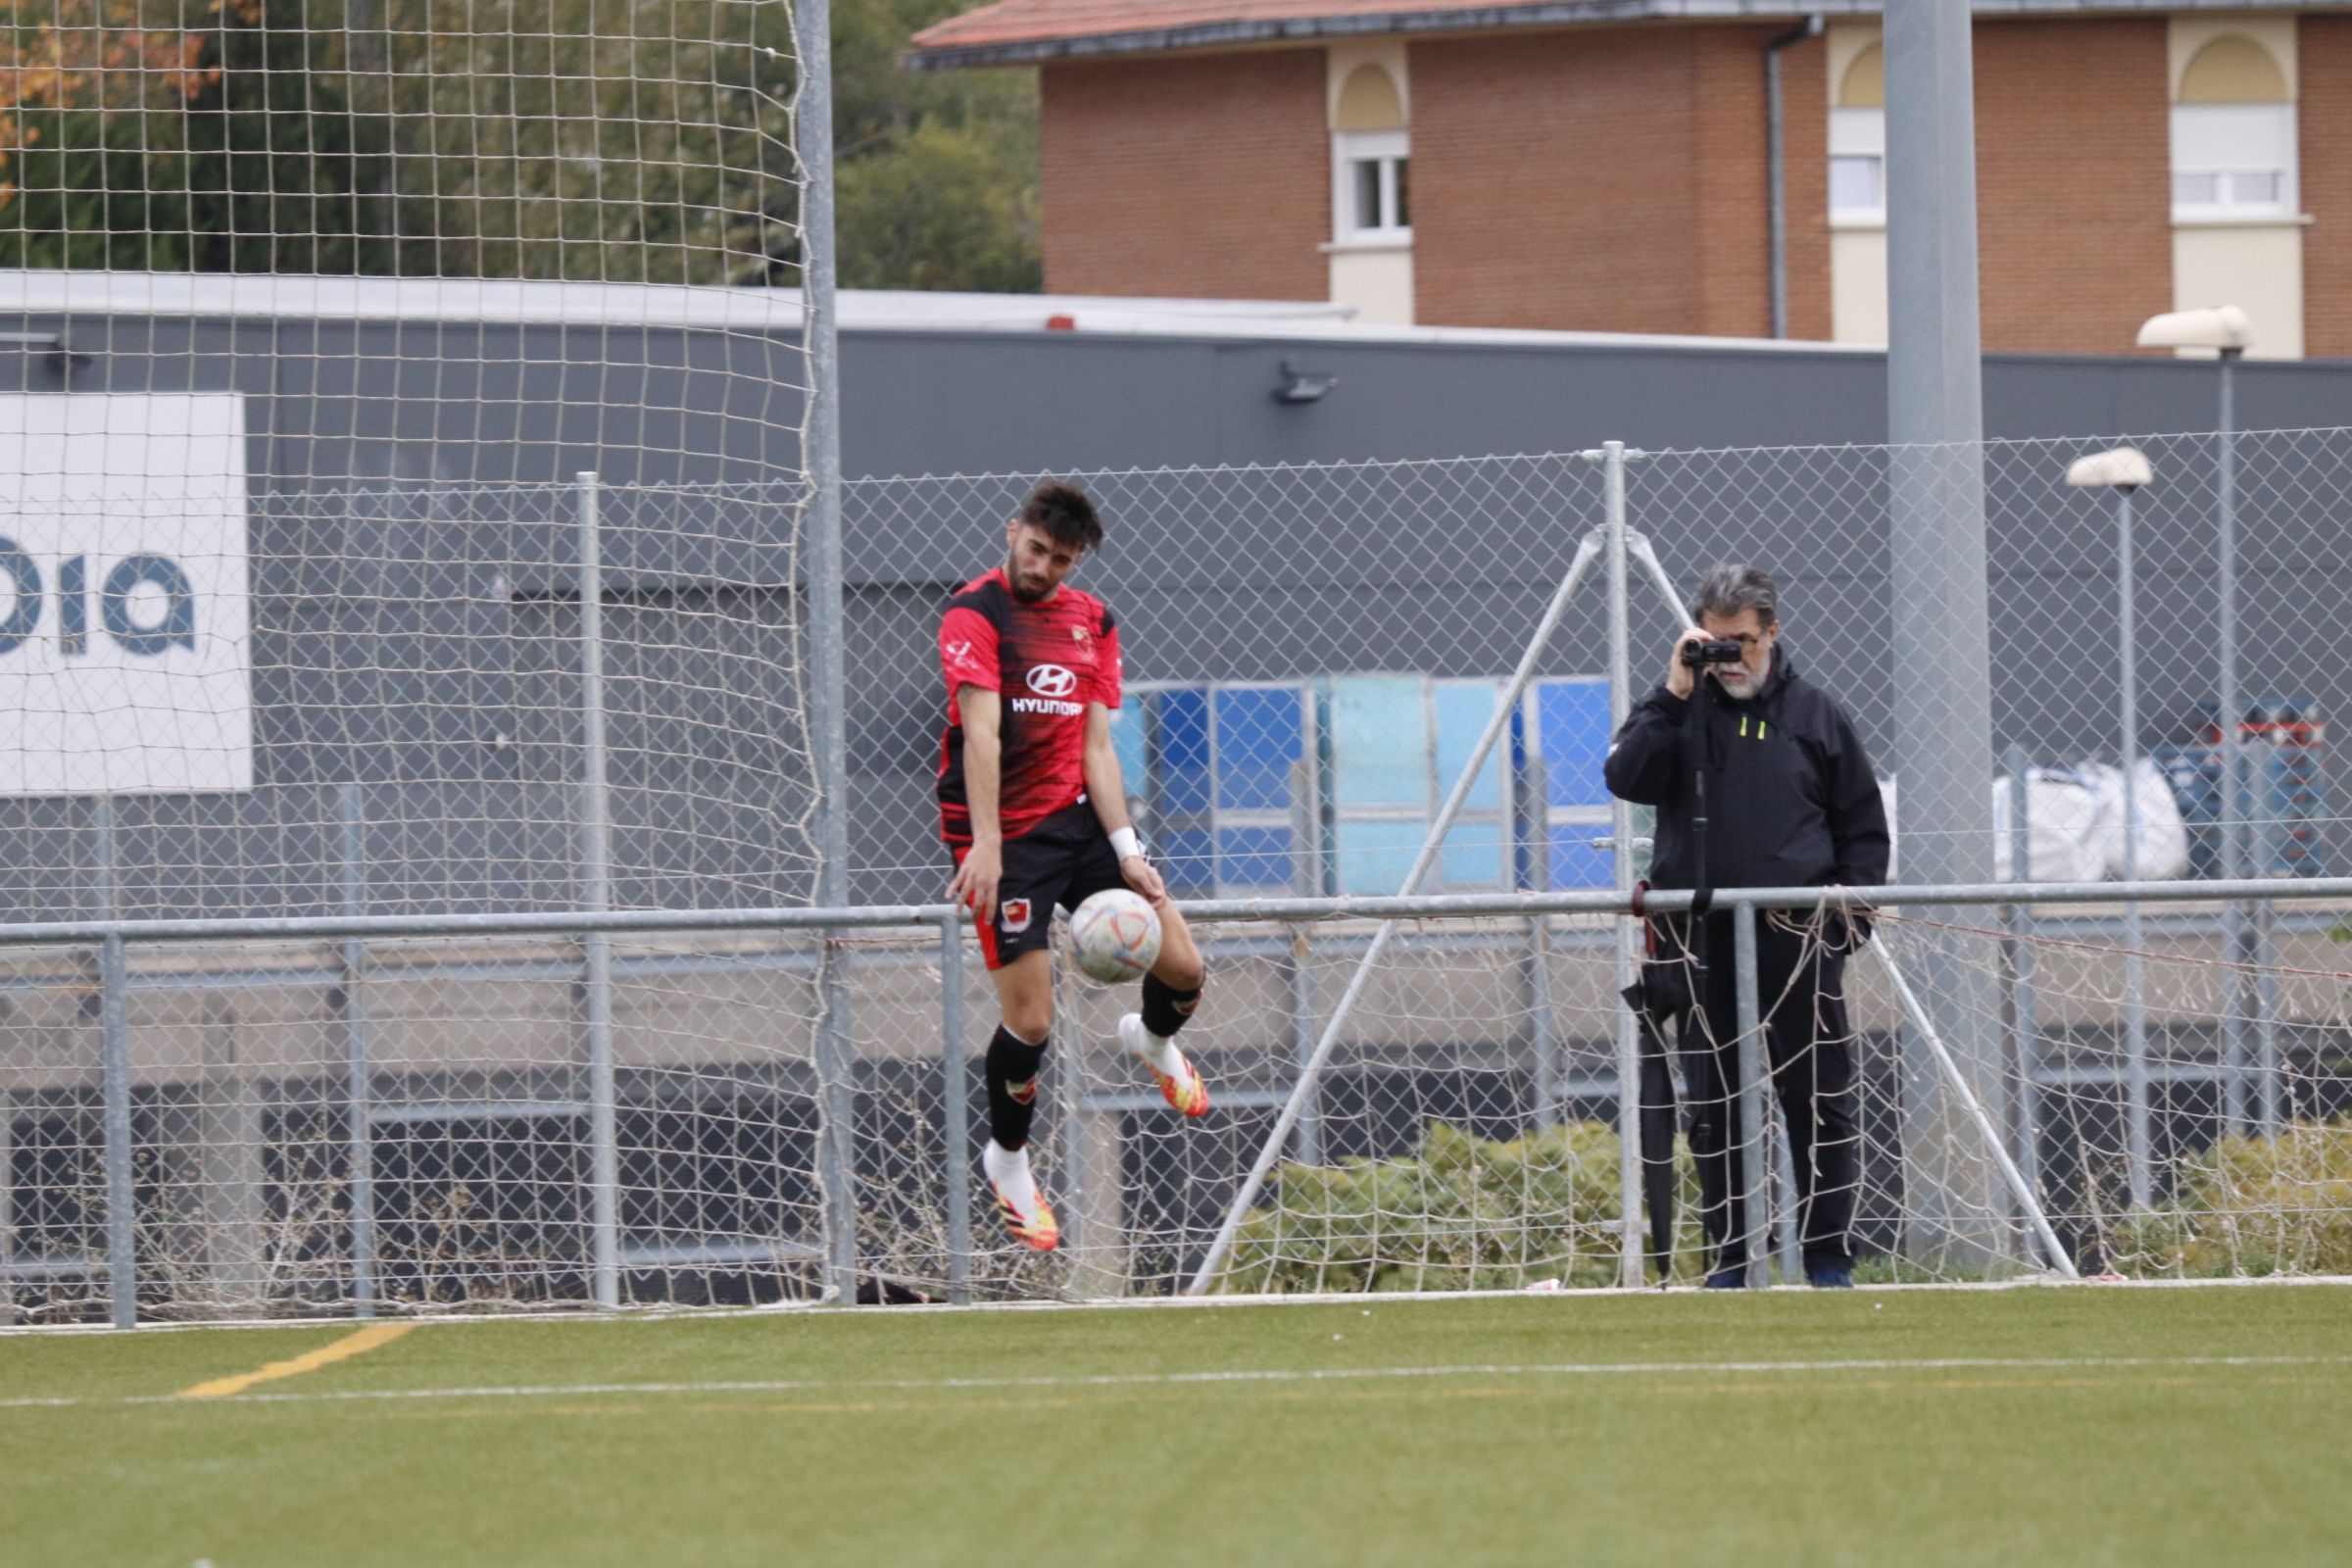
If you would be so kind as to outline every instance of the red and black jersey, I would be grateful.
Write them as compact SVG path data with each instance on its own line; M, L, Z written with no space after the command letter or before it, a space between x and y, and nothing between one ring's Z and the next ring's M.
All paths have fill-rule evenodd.
M1115 710L1121 702L1120 649L1115 620L1102 601L1065 584L1042 603L1022 604L1000 568L970 582L951 600L941 621L939 653L949 694L938 785L944 841L956 846L972 842L972 829L962 764L963 735L956 696L967 684L1001 693L1002 712L999 807L1002 835L1010 840L1083 798L1084 726L1090 702Z

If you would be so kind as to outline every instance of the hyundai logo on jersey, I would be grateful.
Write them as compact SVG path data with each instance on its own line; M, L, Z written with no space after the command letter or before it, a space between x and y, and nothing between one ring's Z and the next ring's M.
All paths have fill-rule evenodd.
M1078 678L1074 672L1062 666L1054 664L1040 664L1029 670L1027 683L1031 690L1042 696L1058 699L1067 698L1077 688Z

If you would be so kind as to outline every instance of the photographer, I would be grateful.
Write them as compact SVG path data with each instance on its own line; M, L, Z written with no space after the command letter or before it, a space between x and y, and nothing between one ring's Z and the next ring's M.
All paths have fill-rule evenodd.
M1799 677L1781 648L1775 583L1755 566L1720 565L1706 573L1691 609L1697 623L1680 636L1663 683L1636 705L1613 741L1603 771L1615 796L1658 808L1651 883L1677 889L1882 884L1888 868L1889 835L1875 774L1850 720L1835 698ZM1800 913L1758 916L1758 990L1773 1086L1787 1121L1796 1174L1804 1269L1816 1287L1851 1286L1853 1217L1859 1178L1856 1042L1848 1024L1842 986L1843 957L1868 937L1867 921ZM1651 917L1644 985L1653 1014L1684 1014L1680 1054L1693 1108L1689 1137L1699 1171L1711 1289L1742 1286L1747 1260L1736 1133L1738 1005L1731 915L1703 914L1694 945L1690 916ZM1693 968L1703 970L1694 1016L1689 1011ZM1710 818L1699 864L1695 826Z

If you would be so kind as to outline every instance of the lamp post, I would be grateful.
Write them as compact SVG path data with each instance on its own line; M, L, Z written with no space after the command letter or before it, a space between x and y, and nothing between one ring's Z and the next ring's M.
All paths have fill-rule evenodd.
M2123 447L2080 458L2068 467L2064 481L2072 488L2112 490L2116 498L2118 564L2121 756L2124 815L2123 881L2138 880L2137 852L2140 826L2136 793L2137 736L2135 662L2135 622L2132 504L2133 493L2153 478L2148 461L2136 448ZM2151 1204L2150 1067L2146 1039L2140 906L2135 899L2125 903L2126 1115L2127 1170L2132 1208L2144 1212Z
M2247 813L2240 808L2241 793L2250 802L2243 774L2240 727L2243 712L2237 685L2236 553L2234 514L2234 367L2253 341L2250 320L2237 306L2161 314L2143 322L2137 337L2138 346L2211 351L2218 357L2219 384L2217 454L2218 656L2217 727L2220 784L2221 877L2235 880L2248 875ZM2224 1127L2238 1128L2245 1124L2243 964L2262 959L2244 905L2233 901L2224 906L2225 997L2222 1017Z

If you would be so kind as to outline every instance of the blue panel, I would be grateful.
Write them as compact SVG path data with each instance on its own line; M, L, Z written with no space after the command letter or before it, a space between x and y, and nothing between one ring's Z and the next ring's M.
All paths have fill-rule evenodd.
M1215 834L1218 856L1218 886L1221 892L1238 893L1265 890L1288 893L1296 888L1292 831L1286 827L1222 827Z
M1181 896L1204 896L1213 893L1215 882L1215 865L1212 836L1205 828L1180 828L1159 832L1153 847L1159 867L1171 893Z
M1209 806L1210 758L1207 691L1202 688L1173 688L1157 693L1153 780L1155 812L1163 824L1172 818L1205 813Z
M1535 692L1542 758L1545 765L1548 803L1553 806L1602 806L1610 801L1601 769L1611 738L1606 683L1598 679L1553 679L1537 682Z
M1444 888L1452 892L1503 888L1509 856L1505 765L1513 751L1519 716L1513 714L1511 724L1484 761L1463 807L1464 817L1447 834L1438 868ZM1433 683L1440 801L1452 787L1491 719L1503 683L1497 681L1447 681Z
M1220 688L1213 695L1215 721L1215 806L1218 810L1291 810L1296 773L1305 742L1301 695L1297 688Z
M1126 793L1131 798L1151 799L1153 792L1147 762L1147 725L1144 712L1149 699L1144 693L1129 692L1122 707L1108 712L1110 736Z
M1502 682L1437 682L1434 692L1438 779L1441 795L1451 788L1491 718ZM1466 809L1499 809L1503 807L1502 769L1512 748L1507 731L1483 763Z
M1399 889L1428 834L1426 822L1341 821L1335 828L1339 892L1345 895L1392 895Z
M1613 883L1612 858L1607 850L1590 847L1587 841L1593 838L1605 838L1609 832L1605 825L1562 825L1553 829L1550 865L1551 887L1555 890L1610 887Z
M1427 731L1426 678L1416 675L1355 675L1331 677L1330 718L1332 799L1341 810L1358 807L1412 807L1429 810L1430 739Z
M1438 863L1444 891L1458 892L1493 890L1503 888L1506 847L1502 822L1492 820L1459 823L1448 832Z

